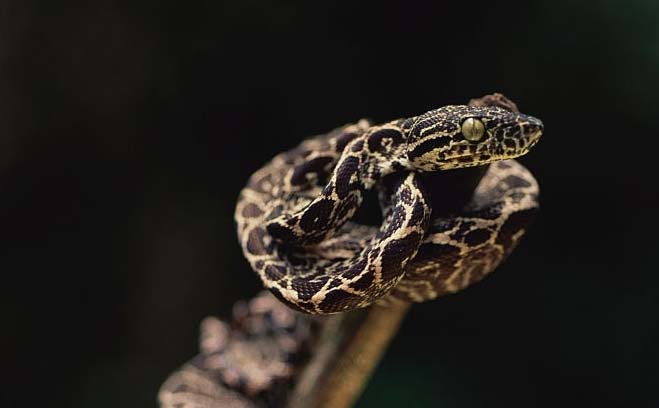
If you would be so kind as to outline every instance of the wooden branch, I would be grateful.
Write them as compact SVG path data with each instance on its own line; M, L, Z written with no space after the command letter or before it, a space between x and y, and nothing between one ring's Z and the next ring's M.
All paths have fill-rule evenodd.
M347 408L352 406L360 396L374 370L397 331L410 306L407 302L392 300L388 306L374 305L367 309L344 313L327 318L312 358L301 374L288 404L288 408Z

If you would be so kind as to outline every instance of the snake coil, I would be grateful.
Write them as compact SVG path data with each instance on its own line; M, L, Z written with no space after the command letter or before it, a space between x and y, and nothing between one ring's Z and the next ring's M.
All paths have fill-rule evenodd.
M543 122L533 117L519 113L511 102L502 97L493 102L485 97L468 105L450 105L413 117L376 125L364 120L303 141L299 146L277 156L252 175L239 197L235 213L239 240L245 256L264 284L277 298L296 310L314 314L328 314L364 307L376 301L388 301L387 295L407 301L419 302L462 289L492 271L516 245L538 205L538 185L529 171L512 159L527 153L538 141L543 131ZM469 204L459 212L445 216L433 213L432 203L441 202L442 192L426 182L434 175L491 163ZM351 220L368 190L378 191L383 221L379 227L358 224Z

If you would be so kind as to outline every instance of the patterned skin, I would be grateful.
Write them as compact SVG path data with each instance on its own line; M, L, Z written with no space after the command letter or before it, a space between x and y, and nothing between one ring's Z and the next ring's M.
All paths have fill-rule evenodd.
M292 150L278 156L252 176L240 196L235 214L239 237L244 254L267 288L282 301L298 310L315 314L328 314L366 306L389 294L407 301L425 301L462 288L480 279L495 268L516 245L537 206L538 184L523 167L510 159L527 153L541 137L543 126L540 120L501 106L478 106L459 105L443 107L413 118L397 120L373 127L366 121L336 129L328 134L311 138ZM423 181L423 175L484 164L496 162L488 171L464 214L442 218L432 217L431 196L442 192L428 191ZM362 203L365 192L373 187L378 190L384 220L379 228L359 225L349 221Z

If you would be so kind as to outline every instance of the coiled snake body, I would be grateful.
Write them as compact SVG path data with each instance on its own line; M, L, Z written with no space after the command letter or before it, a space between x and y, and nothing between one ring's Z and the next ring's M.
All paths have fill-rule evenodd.
M447 106L413 118L393 121L383 125L371 125L364 120L306 140L297 147L279 155L254 174L239 197L235 213L242 251L267 288L279 299L295 309L312 314L327 314L365 306L374 302L423 301L462 289L489 273L513 250L538 207L538 186L532 175L512 158L526 153L538 140L544 128L539 120L519 113L514 104L498 93L470 101L470 106ZM199 354L170 376L160 389L159 398L162 407L234 407L281 406L288 397L290 386L311 347L318 318L295 313L264 292L247 303L237 303L231 325L210 317L202 323ZM357 224L353 216L369 189L376 189L383 218L380 227ZM455 194L455 186L466 194ZM451 169L481 166L457 171Z
M364 120L309 139L290 151L280 154L253 175L240 195L235 213L239 238L244 254L267 288L279 299L297 310L314 314L329 314L366 306L377 301L389 301L393 298L409 301L424 301L462 288L480 279L495 268L514 247L528 222L528 216L537 206L538 186L530 173L512 158L525 154L539 139L543 130L543 122L501 104L485 105L450 105L419 115L374 126ZM493 163L478 186L469 205L456 216L435 217L430 203L441 199L442 191L435 191L423 183L426 175ZM383 220L380 227L361 225L350 220L370 189L377 189Z

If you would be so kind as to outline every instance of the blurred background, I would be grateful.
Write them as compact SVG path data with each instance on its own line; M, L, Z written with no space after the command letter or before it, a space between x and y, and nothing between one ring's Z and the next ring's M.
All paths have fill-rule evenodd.
M358 405L362 407L454 407L657 406L659 402L659 185L657 178L659 35L659 3L653 0L576 2L563 0L529 2L461 1L433 2L178 1L164 0L70 2L4 0L0 6L0 161L1 376L0 406L154 407L157 388L169 373L197 352L198 322L207 315L228 316L232 302L254 295L261 286L240 253L232 221L234 203L248 176L275 154L295 145L303 138L364 117L380 122L498 91L513 99L523 112L542 118L546 127L544 139L522 162L533 171L541 186L542 212L518 249L494 275L464 292L413 308Z

